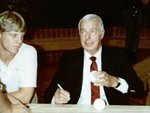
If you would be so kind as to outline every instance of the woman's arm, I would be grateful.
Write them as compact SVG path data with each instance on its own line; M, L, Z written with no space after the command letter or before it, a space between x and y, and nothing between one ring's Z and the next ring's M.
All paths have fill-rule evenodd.
M11 113L12 109L11 108L11 103L8 98L6 94L5 96L0 89L0 113Z

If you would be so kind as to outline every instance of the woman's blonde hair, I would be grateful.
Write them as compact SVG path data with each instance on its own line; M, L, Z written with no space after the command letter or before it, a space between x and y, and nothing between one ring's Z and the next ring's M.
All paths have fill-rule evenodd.
M24 31L26 31L26 27L24 18L18 13L14 11L4 11L6 12L2 12L0 15L0 32L16 31L26 32Z

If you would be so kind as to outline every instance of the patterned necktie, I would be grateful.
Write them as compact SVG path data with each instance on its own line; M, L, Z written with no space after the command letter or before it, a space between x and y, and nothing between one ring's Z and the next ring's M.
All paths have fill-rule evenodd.
M94 100L101 97L100 96L99 86L94 86L92 82L91 83L91 104L93 104ZM90 61L91 59L92 63L90 67L90 71L95 71L93 70L98 71L96 60L96 57L92 56L91 58L90 56Z

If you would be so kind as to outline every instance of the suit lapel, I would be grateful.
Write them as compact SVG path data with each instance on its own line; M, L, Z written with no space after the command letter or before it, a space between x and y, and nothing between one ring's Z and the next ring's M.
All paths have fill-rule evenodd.
M108 69L108 65L110 60L109 61L110 57L110 52L109 54L110 51L106 48L108 47L103 46L102 49L102 70L105 71Z
M83 57L84 59L83 48L82 50L81 48L77 50L75 56L72 57L74 57L72 62L71 63L71 67L73 71L69 72L73 75L73 77L69 79L73 79L71 80L76 82L73 82L76 84L72 84L72 87L74 87L72 91L70 92L72 92L71 96L72 94L72 99L70 103L77 103L79 99L81 91L82 86L83 74Z

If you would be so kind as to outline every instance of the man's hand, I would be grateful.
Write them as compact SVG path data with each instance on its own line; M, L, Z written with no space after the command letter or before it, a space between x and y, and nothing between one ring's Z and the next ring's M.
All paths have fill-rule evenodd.
M63 104L68 103L68 102L70 99L70 93L68 91L58 88L55 93L54 98L55 104Z
M104 71L93 71L92 73L94 76L95 77L93 82L95 86L100 86L113 87L115 88L117 86L118 82L118 78L114 76L109 75L109 74Z

